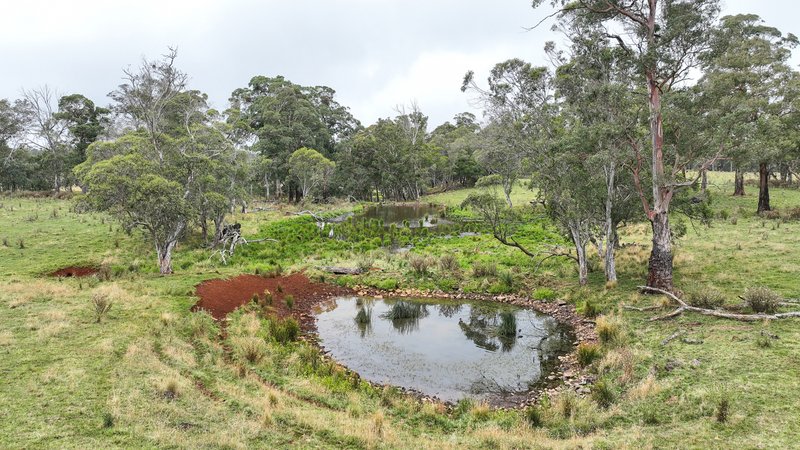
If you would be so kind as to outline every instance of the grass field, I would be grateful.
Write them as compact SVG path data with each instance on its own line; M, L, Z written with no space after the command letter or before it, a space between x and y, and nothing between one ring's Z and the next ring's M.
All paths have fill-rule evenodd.
M620 283L616 288L606 290L601 271L591 272L589 287L578 288L574 269L565 262L553 262L534 274L534 263L514 249L501 246L488 236L420 239L413 251L401 256L377 249L374 243L333 242L315 237L313 221L290 215L291 207L237 216L247 236L279 236L280 244L254 244L237 253L227 266L198 245L197 236L177 249L174 276L157 276L153 248L138 231L128 235L106 216L74 213L66 200L0 198L0 433L0 448L139 448L143 447L244 448L789 448L796 445L800 421L800 320L748 324L687 314L670 321L651 322L647 319L670 309L642 312L621 309L622 304L649 306L661 299L636 293L646 273L650 229L642 222L623 229L624 249L619 252ZM243 310L230 317L224 339L218 325L205 314L189 312L197 282L278 265L289 271L307 268L312 277L320 264L353 264L362 257L381 270L366 276L338 279L342 283L490 292L503 286L498 277L472 277L469 270L476 264L494 262L516 281L505 289L529 294L546 286L584 311L587 301L601 310L609 340L600 347L600 357L586 369L599 377L591 395L581 397L567 393L550 397L532 411L493 410L465 401L452 408L417 401L390 388L375 388L345 373L304 342L278 343L270 324ZM676 245L676 288L690 293L715 286L733 307L746 287L764 285L789 298L799 298L800 222L756 217L756 190L749 186L746 198L731 198L730 178L714 173L711 177L712 205L716 218L710 227L692 225ZM52 279L44 274L72 264L101 266L109 279ZM772 189L773 206L782 209L800 206L800 190ZM431 275L413 275L408 267L411 257L432 260ZM471 190L439 194L425 199L456 206ZM91 299L110 298L114 305L98 324ZM434 263L445 253L456 256L461 270L447 273ZM531 243L555 230L538 226L524 229ZM513 195L518 205L530 200L533 195L519 186ZM683 334L665 345L661 342L678 330ZM356 205L340 204L327 209L350 210Z

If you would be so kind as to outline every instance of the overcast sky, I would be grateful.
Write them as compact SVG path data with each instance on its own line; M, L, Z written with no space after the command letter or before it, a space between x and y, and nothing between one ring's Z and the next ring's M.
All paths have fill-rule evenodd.
M563 41L562 37L551 32L548 23L531 32L523 31L549 13L547 9L532 10L529 0L218 0L140 0L128 2L97 0L0 0L0 68L0 98L17 98L22 88L32 88L47 84L62 94L81 93L103 106L109 102L107 94L121 82L122 68L139 62L142 57L157 58L171 45L179 48L178 66L191 76L191 87L208 93L213 107L224 109L232 89L245 86L253 75L282 75L301 85L328 85L337 91L340 103L350 107L354 115L366 125L381 117L394 116L394 106L416 100L433 127L462 111L472 110L468 96L458 90L465 71L472 70L483 80L494 63L513 57L544 64L542 47L547 40ZM723 14L750 12L758 14L771 26L800 35L797 22L800 5L794 0L725 0Z

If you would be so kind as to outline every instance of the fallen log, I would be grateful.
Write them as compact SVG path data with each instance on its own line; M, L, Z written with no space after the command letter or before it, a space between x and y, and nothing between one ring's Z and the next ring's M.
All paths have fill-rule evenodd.
M748 314L732 313L718 310L702 308L689 305L681 299L672 293L661 289L645 286L637 286L641 291L664 294L679 304L678 308L668 314L651 318L650 321L656 321L663 320L675 317L686 311L694 312L704 315L734 320L750 322L800 317L800 311L795 311L783 313L767 314L762 313Z
M362 269L356 268L341 267L329 266L323 266L319 269L337 275L359 275L363 273Z

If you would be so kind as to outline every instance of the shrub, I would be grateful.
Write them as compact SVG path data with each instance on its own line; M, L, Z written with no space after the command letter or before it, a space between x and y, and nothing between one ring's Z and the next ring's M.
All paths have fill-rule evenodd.
M101 292L97 292L92 295L92 304L95 317L96 323L100 323L103 317L105 317L111 308L113 302L106 293Z
M424 276L428 274L432 264L430 259L420 256L411 256L409 263L413 273L419 276Z
M442 271L453 273L460 271L460 266L457 258L452 254L446 254L442 255L439 261L439 266Z
M502 183L502 179L501 175L497 174L492 174L490 175L482 176L476 181L475 186L478 187L483 187L500 185Z
M595 330L601 342L605 344L610 344L619 340L621 336L621 326L620 319L614 316L601 316L597 318Z
M535 290L533 294L533 298L537 300L554 300L556 297L556 292L550 288L543 287Z
M614 399L614 393L609 384L603 380L599 380L592 386L591 391L591 396L594 401L602 408L607 408L613 403Z
M489 262L484 262L476 261L473 265L472 272L474 277L478 278L483 277L496 277L498 273L497 266L495 263Z
M577 348L577 356L578 362L581 367L586 367L601 356L600 353L600 348L597 344L591 343L580 343Z
M19 249L25 249L24 239L19 239L17 243Z
M688 302L690 305L702 308L709 308L713 309L721 307L724 303L725 299L722 293L714 288L706 288L705 290L693 292L688 295Z
M517 330L517 326L516 317L514 313L510 311L503 311L500 315L501 321L497 331L498 336L507 338L511 338L516 336Z
M5 236L2 240L2 245L5 247L9 247L9 243L7 238Z
M746 305L752 309L755 313L774 313L777 309L782 298L779 294L765 287L751 287L746 290L743 297Z

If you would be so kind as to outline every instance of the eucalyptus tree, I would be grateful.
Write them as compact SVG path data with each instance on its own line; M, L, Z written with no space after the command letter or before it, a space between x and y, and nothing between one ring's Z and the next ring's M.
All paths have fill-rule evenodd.
M547 45L552 60L560 62L554 81L563 123L567 132L577 137L566 150L578 157L573 161L587 176L578 178L585 186L575 184L570 188L576 191L598 189L595 206L584 212L601 224L599 232L590 237L603 261L607 281L616 282L615 250L618 245L617 229L621 223L633 218L636 198L629 169L634 162L633 151L643 140L641 107L637 103L633 93L631 66L623 49L606 46L607 36L598 28L574 28L568 58L561 52L556 52L552 45Z
M86 151L89 145L98 140L105 131L109 123L111 110L96 106L93 101L80 94L72 94L61 97L58 101L58 111L54 116L59 120L63 121L68 129L69 135L68 139L71 146L70 153L67 159L67 171L71 172L72 168L86 160Z
M487 88L482 87L475 81L474 72L470 70L464 77L461 88L462 92L470 91L476 93L491 124L481 131L480 147L475 157L488 172L500 175L507 204L512 208L511 192L516 181L522 174L526 158L530 156L539 142L548 138L545 124L550 122L552 112L549 107L552 94L551 83L551 73L547 68L534 66L522 60L515 58L498 63L493 67L487 80Z
M686 80L698 63L697 57L705 49L719 9L718 0L633 0L625 3L612 0L549 0L551 4L560 8L558 17L568 31L570 23L592 28L599 26L605 27L609 45L617 45L625 51L632 64L640 84L647 91L640 99L649 109L651 191L646 190L642 182L643 167L638 166L632 173L645 214L651 223L653 238L649 264L648 286L672 291L673 287L673 257L669 219L670 205L676 192L695 183L691 180L682 180L678 177L689 164L696 164L704 171L718 156L715 151L701 160L697 155L685 155L680 148L674 148L674 153L670 154L664 144L664 128L661 99L675 86ZM644 163L644 153L634 149L636 160ZM533 0L532 7L538 7L548 0Z
M328 158L334 157L337 144L354 134L361 126L346 107L336 102L334 89L323 86L306 87L293 83L281 76L274 77L254 76L246 87L234 90L230 99L230 108L226 113L235 129L239 140L251 144L251 148L271 161L271 170L267 172L271 177L270 181L275 187L273 194L277 196L282 195L284 184L288 181L290 198L299 199L300 192L288 172L288 161L294 151L302 147L315 148Z
M787 88L793 75L788 63L792 48L797 45L798 40L793 34L785 35L777 29L763 24L758 15L743 14L723 17L719 26L711 36L711 47L703 56L705 74L699 83L714 106L711 116L718 131L717 139L732 159L736 170L735 195L744 195L743 168L752 163L758 166L760 180L758 209L759 213L770 209L769 196L769 184L770 164L782 162L782 154L787 150L780 137L786 133L783 120L787 107Z
M294 178L300 187L303 198L312 199L312 195L316 194L324 188L331 176L335 167L335 163L327 158L317 151L313 149L303 147L292 153L288 163L290 176Z
M206 235L206 221L214 221L216 241L225 216L236 201L242 199L246 172L240 166L242 159L215 112L207 108L204 94L187 90L183 82L188 77L174 66L174 56L172 52L159 61L144 60L138 70L129 69L125 72L128 82L110 95L116 100L115 109L126 117L134 127L115 140L94 142L87 148L87 159L75 168L76 176L89 187L85 202L94 209L105 211L118 218L126 229L140 228L147 232L156 250L160 274L172 274L172 253L191 225L198 222Z

